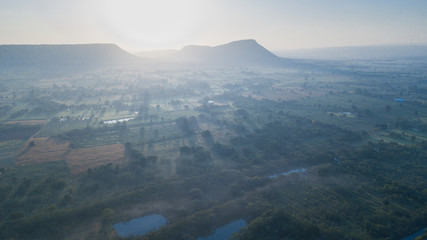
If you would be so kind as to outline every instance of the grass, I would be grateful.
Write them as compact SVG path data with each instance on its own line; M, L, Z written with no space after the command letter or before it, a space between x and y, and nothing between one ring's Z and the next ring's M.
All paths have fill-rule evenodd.
M9 141L0 141L0 166L3 167L8 167L13 165L14 163L15 158L20 149L23 147L26 142L26 140L13 140Z

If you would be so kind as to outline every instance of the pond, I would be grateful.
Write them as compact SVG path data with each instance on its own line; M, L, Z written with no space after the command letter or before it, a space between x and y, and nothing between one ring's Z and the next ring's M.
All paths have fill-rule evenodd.
M127 237L132 235L137 236L142 236L152 231L158 230L161 226L165 225L167 221L166 220L163 216L157 214L151 215L133 219L127 222L123 222L112 225L120 237Z
M215 230L215 234L209 236L205 238L200 237L196 239L199 240L212 240L219 239L223 240L230 239L233 234L239 231L240 228L247 226L246 220L240 219L230 223L225 226L218 228Z
M427 231L427 227L409 236L402 239L403 240L415 240L415 238L423 234L425 230L426 231Z
M299 169L293 169L289 171L277 174L270 175L269 178L276 178L280 176L285 176L296 173L302 173L306 171L306 168L301 168Z

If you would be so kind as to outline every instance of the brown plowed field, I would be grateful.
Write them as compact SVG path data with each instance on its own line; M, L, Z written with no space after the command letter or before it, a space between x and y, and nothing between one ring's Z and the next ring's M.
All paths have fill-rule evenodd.
M50 138L44 137L46 138L31 138L28 142L34 141L35 145L31 148L28 143L26 145L17 159L16 162L17 165L23 165L35 163L39 163L55 161L64 160L63 156L69 149L69 142L60 140L54 138Z
M72 174L80 173L85 171L89 168L93 168L100 165L108 163L116 163L118 164L124 162L124 153L125 147L121 144L114 144L112 145L100 146L88 148L84 148L74 149L69 152L66 156L66 160Z
M28 141L34 141L35 145L31 148L27 143L16 161L16 165L24 165L36 163L40 163L65 160L72 174L80 173L85 171L89 168L93 168L100 165L110 163L122 163L124 160L124 153L125 149L122 144L116 144L86 148L71 149L68 141L59 140L54 138L33 138Z
M46 120L24 120L20 121L9 121L4 123L7 124L11 124L28 125L42 125L46 123L48 121Z

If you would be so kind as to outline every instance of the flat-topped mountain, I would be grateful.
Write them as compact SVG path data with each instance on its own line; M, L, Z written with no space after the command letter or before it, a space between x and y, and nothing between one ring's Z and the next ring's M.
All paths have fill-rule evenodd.
M127 52L113 44L78 44L74 45L0 45L0 68L38 68L50 70L69 68L79 68L100 67L104 67L129 64L140 60L137 57Z
M232 42L222 45L212 47L208 46L190 45L185 47L178 51L169 50L167 51L163 50L159 51L143 52L137 54L138 56L160 60L186 62L213 64L236 65L266 65L279 63L282 59L278 57L263 47L254 40L250 39L251 40L241 40Z
M114 44L86 44L64 45L0 45L0 69L36 69L42 72L51 72L67 70L81 70L100 67L106 67L127 65L141 62L142 58L151 59L162 62L187 63L214 65L239 66L244 65L274 65L282 63L282 58L278 57L263 47L254 40L240 40L212 47L206 46L191 45L185 47L180 50L164 50L138 53L138 57L125 51Z
M226 44L213 47L199 46L187 46L182 49L179 53L180 57L184 60L195 61L202 61L219 63L234 64L266 64L273 63L279 60L279 58L269 51L260 45L254 40L241 40Z

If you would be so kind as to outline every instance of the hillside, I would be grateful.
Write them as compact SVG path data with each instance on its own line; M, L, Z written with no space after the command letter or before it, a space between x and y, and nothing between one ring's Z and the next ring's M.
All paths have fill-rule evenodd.
M140 56L163 61L188 62L206 64L233 65L262 65L281 64L282 59L273 54L255 41L255 40L250 39L248 40L241 40L232 42L225 44L212 47L208 46L190 45L185 47L178 51L176 50L165 50L145 52L141 52L136 55Z
M107 67L117 65L124 65L134 63L140 59L113 44L77 44L75 45L0 45L0 68L18 69L21 68L37 68L48 71L61 69L74 68Z

